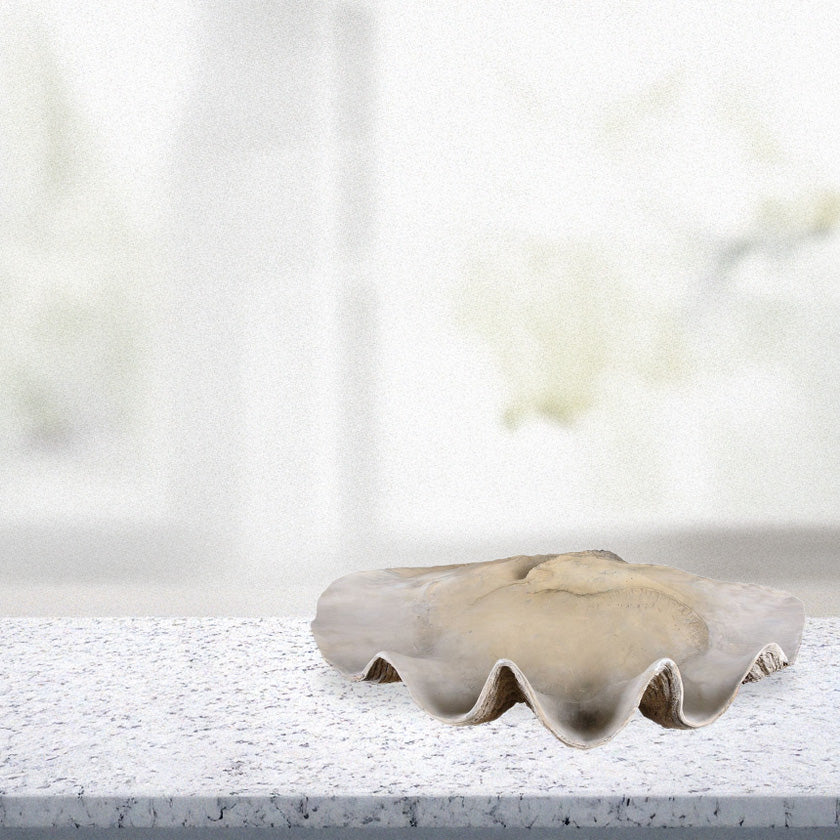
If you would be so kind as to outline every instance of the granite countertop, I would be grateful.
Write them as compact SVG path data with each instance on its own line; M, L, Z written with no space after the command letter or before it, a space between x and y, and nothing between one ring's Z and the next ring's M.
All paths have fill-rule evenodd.
M732 706L713 724L698 730L665 730L639 714L608 744L585 752L565 747L521 704L490 724L453 728L430 717L414 704L403 684L350 683L327 665L317 651L306 620L283 618L1 618L0 699L0 828L136 827L427 828L685 827L818 827L840 831L840 618L808 620L796 665L742 687Z

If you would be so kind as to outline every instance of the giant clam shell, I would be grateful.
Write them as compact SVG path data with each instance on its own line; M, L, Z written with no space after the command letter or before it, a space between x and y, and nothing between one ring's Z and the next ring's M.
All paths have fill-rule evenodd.
M573 747L590 748L610 740L637 710L665 727L694 728L710 724L728 708L742 682L758 679L795 661L804 625L804 604L789 594L761 586L710 580L668 566L632 564L605 550L554 555L519 556L487 562L420 568L395 568L350 574L335 581L321 594L311 629L323 657L350 679L379 682L404 681L414 701L434 717L453 725L477 724L494 719L518 702L525 702L558 739Z

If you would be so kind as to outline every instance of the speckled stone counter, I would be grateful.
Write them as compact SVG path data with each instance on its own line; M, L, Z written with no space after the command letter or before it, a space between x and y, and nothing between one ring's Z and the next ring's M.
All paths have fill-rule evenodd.
M413 703L403 684L349 683L321 659L304 619L188 618L0 619L0 830L121 827L301 830L325 829L531 829L666 827L713 827L729 831L790 826L840 832L840 619L808 619L797 664L743 688L720 720L698 731L666 730L637 714L612 742L590 751L571 750L553 737L522 704L494 722L472 727L450 727L426 715Z

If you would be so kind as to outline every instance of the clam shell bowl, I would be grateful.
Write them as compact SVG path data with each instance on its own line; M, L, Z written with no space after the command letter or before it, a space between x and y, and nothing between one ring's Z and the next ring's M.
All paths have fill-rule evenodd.
M335 580L320 596L311 629L324 659L350 679L383 682L403 681L415 702L434 717L453 725L477 724L495 719L518 702L524 702L560 741L577 748L592 748L610 740L638 710L664 727L694 728L710 724L728 708L742 683L758 679L795 661L804 625L804 605L790 594L761 586L708 579L666 566L628 563L609 551L587 551L555 555L519 556L485 562L432 567L396 568L354 573Z

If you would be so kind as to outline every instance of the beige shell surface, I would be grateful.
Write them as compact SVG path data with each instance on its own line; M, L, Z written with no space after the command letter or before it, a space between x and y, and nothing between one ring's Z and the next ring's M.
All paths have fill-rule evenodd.
M320 596L311 629L323 657L352 680L403 681L417 704L438 719L457 726L493 720L517 702L525 702L561 742L587 749L606 742L626 724L636 709L666 727L693 728L711 723L727 709L742 682L756 679L795 661L804 625L804 605L790 594L760 586L709 580L668 566L632 564L605 550L554 555L520 556L480 563L358 572L335 580Z

